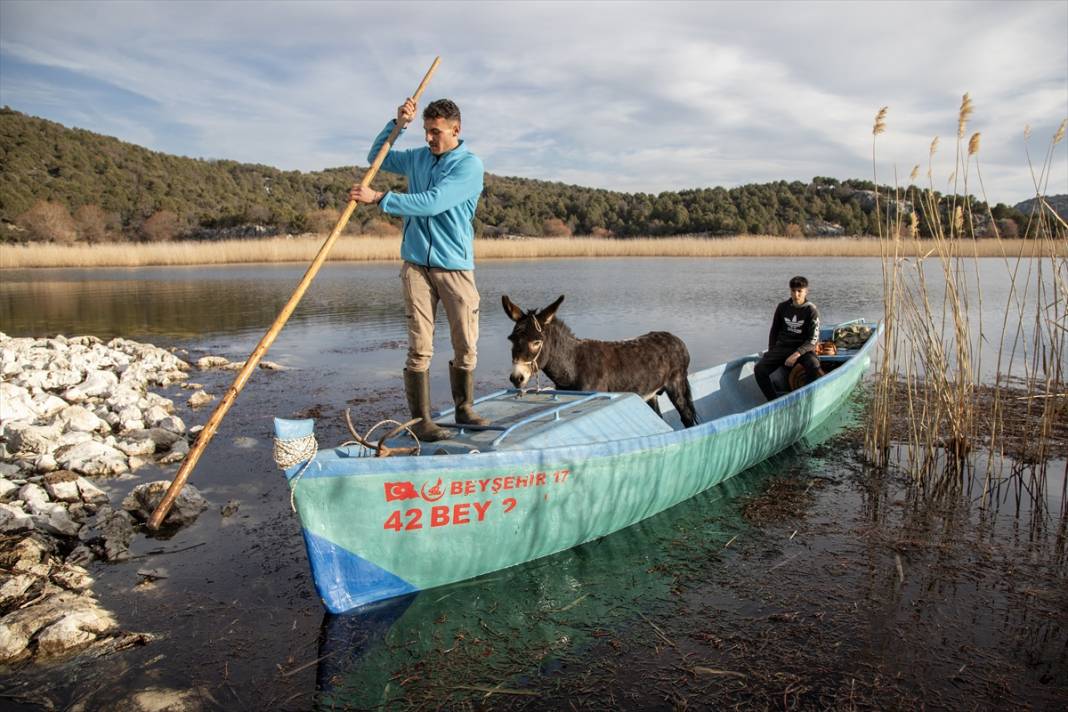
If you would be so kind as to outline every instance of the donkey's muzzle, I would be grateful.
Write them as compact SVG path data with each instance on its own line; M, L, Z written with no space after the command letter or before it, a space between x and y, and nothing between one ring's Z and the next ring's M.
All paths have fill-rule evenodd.
M513 367L512 371L509 377L510 382L517 388L521 388L527 383L531 376L531 370L527 364L515 363Z

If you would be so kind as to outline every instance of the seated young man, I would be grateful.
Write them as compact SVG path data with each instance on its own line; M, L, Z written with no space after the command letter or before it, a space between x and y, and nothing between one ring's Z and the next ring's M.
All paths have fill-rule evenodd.
M754 375L761 390L769 401L778 397L770 379L771 374L782 365L789 369L800 361L805 370L808 382L815 380L820 374L820 365L816 352L820 329L820 321L817 307L807 300L808 290L808 280L802 276L795 276L789 282L791 298L777 305L770 330L768 349L754 368Z

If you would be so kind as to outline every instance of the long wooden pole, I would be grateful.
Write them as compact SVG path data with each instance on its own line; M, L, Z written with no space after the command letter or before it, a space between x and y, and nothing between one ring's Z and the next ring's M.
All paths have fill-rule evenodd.
M358 205L355 200L351 200L283 309L248 358L186 456L177 474L148 522L148 527L153 530L158 529L221 422L252 373L291 315L324 262L331 248ZM399 123L392 131L361 181L363 187L368 188L401 130ZM440 63L440 57L436 57L411 99L417 102Z

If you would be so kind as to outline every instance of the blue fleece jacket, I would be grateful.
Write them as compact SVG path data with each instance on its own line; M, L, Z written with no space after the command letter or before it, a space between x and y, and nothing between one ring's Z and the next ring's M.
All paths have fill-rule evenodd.
M434 156L426 145L417 149L402 150L390 149L382 165L382 169L406 175L408 182L408 193L387 192L380 202L381 211L403 218L402 260L418 265L455 270L473 270L473 218L483 187L483 163L461 142L457 147L440 156ZM376 138L368 155L368 161L372 162L397 121L391 119Z

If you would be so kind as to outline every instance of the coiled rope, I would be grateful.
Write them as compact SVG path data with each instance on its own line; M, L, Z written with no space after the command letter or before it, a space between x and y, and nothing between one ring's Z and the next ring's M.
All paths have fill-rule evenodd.
M295 492L297 484L304 473L312 462L318 450L318 445L313 433L302 437L287 439L274 438L273 457L276 463L283 471L303 461L305 464L291 480L291 509L296 513L295 500Z

